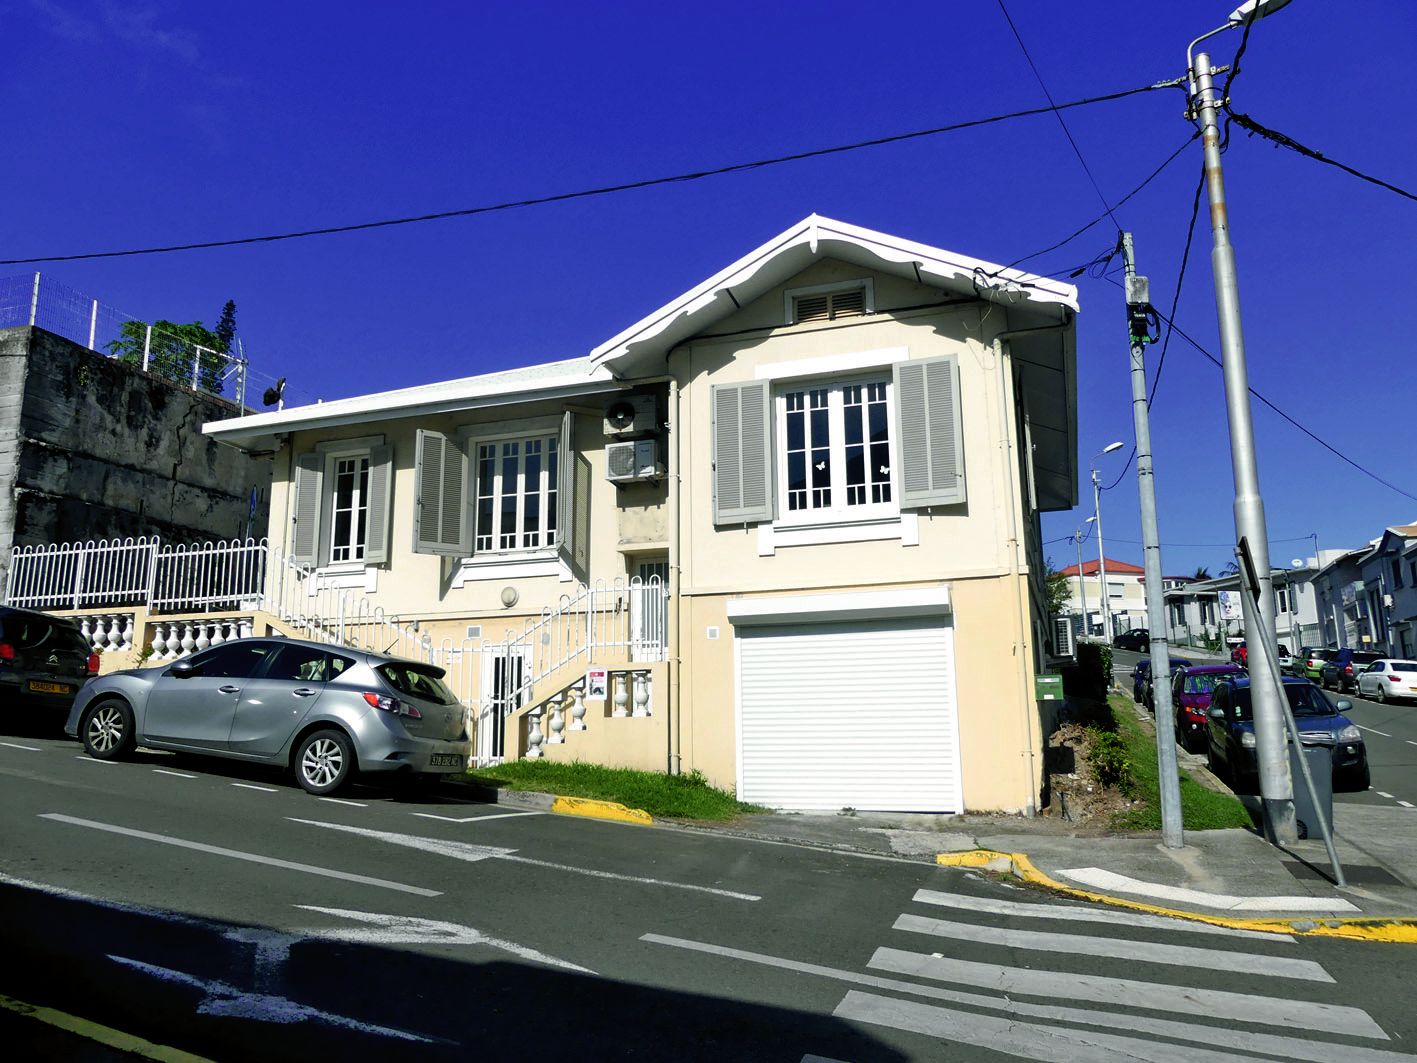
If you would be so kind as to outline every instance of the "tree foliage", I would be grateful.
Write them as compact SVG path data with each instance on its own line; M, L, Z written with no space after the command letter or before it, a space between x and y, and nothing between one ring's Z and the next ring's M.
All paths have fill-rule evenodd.
M107 344L107 350L121 361L138 366L143 365L145 344L148 350L147 367L149 372L181 386L199 388L213 394L222 394L228 362L224 355L229 354L235 335L235 301L227 301L215 331L207 329L200 320L183 324L160 319L152 323L150 344L148 337L148 323L129 319L121 328L119 338Z
M1198 566L1192 578L1197 581L1211 580L1212 576L1207 566Z
M1054 567L1053 561L1049 559L1046 563L1045 578L1045 592L1049 616L1056 616L1063 615L1065 607L1071 596L1068 577Z

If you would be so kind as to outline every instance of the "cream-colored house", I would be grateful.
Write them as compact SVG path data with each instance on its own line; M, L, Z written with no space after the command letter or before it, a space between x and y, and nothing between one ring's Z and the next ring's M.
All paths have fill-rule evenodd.
M1074 287L812 215L579 358L206 424L205 434L274 460L267 600L287 628L328 631L376 616L397 652L421 652L442 665L475 717L479 758L538 756L701 773L747 800L792 809L1033 810L1040 796L1048 706L1033 695L1045 627L1038 513L1076 504Z

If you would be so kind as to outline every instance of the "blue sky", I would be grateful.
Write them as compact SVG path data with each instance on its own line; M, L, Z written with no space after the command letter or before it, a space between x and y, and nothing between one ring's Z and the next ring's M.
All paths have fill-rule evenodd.
M0 4L11 45L0 74L8 148L0 259L255 235L525 198L770 156L1041 105L1044 97L995 2L682 6L657 3L402 6L248 1L240 6L14 0ZM289 376L294 399L331 398L580 354L812 211L999 262L1048 246L1102 211L1096 194L1051 115L974 130L718 178L481 217L251 247L39 266L47 274L139 317L214 322L225 299L238 302L240 333L259 373ZM1417 270L1417 204L1236 131L1226 162L1252 384L1338 448L1417 496L1417 468L1404 403L1417 400L1417 303L1403 287ZM1409 132L1417 91L1417 4L1297 0L1256 28L1233 92L1235 108L1340 160L1409 188L1417 185L1417 143ZM1010 0L1009 10L1058 102L1180 76L1189 40L1223 22L1231 3ZM1165 568L1175 573L1229 560L1232 484L1220 372L1178 339L1170 349L1152 418ZM1367 479L1262 408L1254 417L1275 563L1312 550L1300 538L1316 532L1321 547L1356 546L1390 524L1417 519L1417 503ZM1182 93L1172 89L1067 112L1067 121L1109 201L1118 200L1188 137ZM1108 280L1082 277L1079 334L1080 461L1133 432L1121 292ZM1132 232L1157 305L1169 307L1201 156L1196 144L1117 215ZM1219 355L1204 206L1177 321ZM1103 496L1109 556L1140 562L1135 476ZM1106 223L1030 266L1045 272L1074 267L1111 248L1116 232ZM1044 517L1045 538L1067 536L1092 509L1087 490L1080 511ZM1238 32L1211 41L1217 61L1229 61ZM1061 566L1076 556L1066 541L1047 550ZM1100 460L1110 482L1126 451Z

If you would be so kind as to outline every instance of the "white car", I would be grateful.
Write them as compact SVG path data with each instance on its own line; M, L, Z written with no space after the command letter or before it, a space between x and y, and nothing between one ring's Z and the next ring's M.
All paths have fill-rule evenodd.
M1384 702L1391 698L1417 698L1417 662L1407 660L1383 659L1374 662L1357 677L1358 695L1371 697L1378 702Z

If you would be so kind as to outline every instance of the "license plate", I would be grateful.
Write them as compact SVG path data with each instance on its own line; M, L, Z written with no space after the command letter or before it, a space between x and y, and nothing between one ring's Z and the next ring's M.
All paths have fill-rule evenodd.
M458 754L448 754L433 754L430 758L430 767L458 767L462 766L464 758Z
M73 688L65 684L30 680L28 683L28 689L33 692L56 694L68 694L72 692Z

